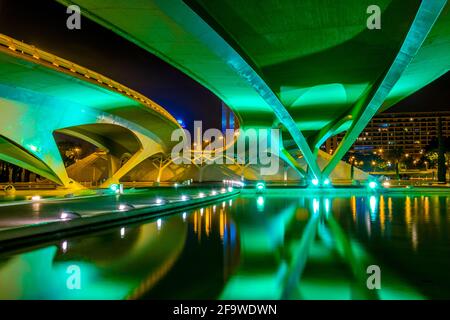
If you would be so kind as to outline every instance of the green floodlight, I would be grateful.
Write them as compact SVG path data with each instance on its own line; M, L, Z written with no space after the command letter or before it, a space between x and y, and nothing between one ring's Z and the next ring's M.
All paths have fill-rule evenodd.
M118 192L120 187L119 186L118 184L111 184L109 188L110 188L110 190L114 192Z
M370 183L369 181L368 187L369 185L369 189L373 190L376 189L378 185L375 181L371 181Z
M257 192L259 193L263 192L263 191L265 188L265 183L263 182L258 182L256 185Z

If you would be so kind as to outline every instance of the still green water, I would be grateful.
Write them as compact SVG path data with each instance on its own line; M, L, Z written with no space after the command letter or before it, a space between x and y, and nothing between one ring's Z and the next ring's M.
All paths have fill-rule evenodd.
M0 299L279 299L425 299L450 298L450 196L436 195L369 195L326 197L299 196L294 189L273 191L267 190L263 195L246 194L206 207L135 225L130 225L69 239L0 256ZM372 265L379 267L381 289L368 290L367 281L372 274L366 271Z

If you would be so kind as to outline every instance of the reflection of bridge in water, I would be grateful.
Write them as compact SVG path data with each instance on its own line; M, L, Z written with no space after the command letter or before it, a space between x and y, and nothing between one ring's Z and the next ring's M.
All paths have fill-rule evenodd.
M367 286L367 280L370 275L366 272L368 267L378 262L343 231L333 215L332 198L324 196L300 198L299 203L292 203L273 214L263 213L266 200L264 194L256 198L244 197L243 202L256 201L255 212L251 213L235 209L235 217L240 235L241 253L241 263L236 271L227 282L220 298L225 299L364 299L421 298L422 296L402 281L392 276L388 270L383 270L383 285L381 290L370 290ZM375 212L377 204L374 196L369 198L370 212ZM404 296L398 291L399 286L405 289ZM356 216L356 207L352 213Z
M341 226L349 221L355 228L375 233L375 223L380 223L379 232L387 232L385 223L392 220L393 210L392 199L362 193L357 197L339 199L325 195L314 197L280 197L276 190L255 196L246 194L235 199L139 225L131 225L100 232L87 236L71 238L52 246L9 254L0 259L1 298L52 298L57 299L90 298L151 298L289 299L366 299L423 298L414 289L383 265L381 290L371 291L366 286L368 266L380 264L380 257L374 257L346 231ZM82 291L68 290L66 286L67 268L72 265L80 266L82 274ZM405 205L407 223L411 218L415 204L408 196ZM342 220L342 209L347 213Z
M7 299L109 299L138 298L144 293L152 288L173 266L183 249L187 234L187 225L180 220L173 219L167 222L165 228L160 228L158 222L148 224L144 227L136 226L128 226L113 231L106 231L99 234L94 238L75 238L68 241L62 241L59 247L52 246L43 248L33 252L20 254L0 263L0 281L1 285L0 297ZM72 290L67 287L67 280L70 275L67 268L74 265L80 268L81 284L81 290Z

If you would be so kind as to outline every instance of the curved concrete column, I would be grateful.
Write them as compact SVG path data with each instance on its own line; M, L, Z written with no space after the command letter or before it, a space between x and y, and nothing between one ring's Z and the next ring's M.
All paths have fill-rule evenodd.
M143 161L152 156L158 153L164 153L164 149L161 144L149 137L144 135L137 132L134 132L138 138L141 143L142 148L132 155L132 157L121 167L106 181L100 186L105 188L114 183L119 183L120 179Z

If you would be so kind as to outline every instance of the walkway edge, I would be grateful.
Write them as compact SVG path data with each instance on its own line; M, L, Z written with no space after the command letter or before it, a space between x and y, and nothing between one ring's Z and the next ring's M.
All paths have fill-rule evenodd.
M215 202L233 197L239 194L240 190L224 193L199 199L193 199L186 201L179 201L165 205L134 209L127 211L117 211L90 217L83 217L66 221L60 221L52 222L6 230L0 232L0 251L8 251L20 248L29 245L34 245L74 236L88 233L117 226L148 220L175 213L190 210L200 206L207 205Z

